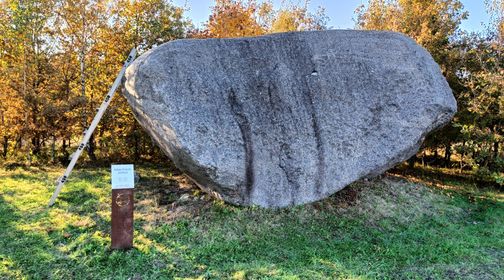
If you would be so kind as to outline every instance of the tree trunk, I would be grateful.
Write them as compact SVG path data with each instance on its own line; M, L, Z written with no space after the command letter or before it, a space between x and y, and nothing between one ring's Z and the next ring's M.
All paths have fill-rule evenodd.
M16 142L14 148L14 152L16 152L16 151L21 149L22 147L22 135L20 135L16 140Z
M449 167L451 162L451 145L449 144L447 144L445 148L445 157L444 159L445 163L445 167Z
M4 136L3 139L3 147L2 156L5 161L7 159L8 149L8 140L9 140L8 136Z
M95 140L93 135L91 135L91 136L88 143L87 152L90 159L90 160L95 161L97 160L95 153Z
M138 131L138 127L135 120L134 125L133 135L134 139L134 159L135 161L139 161L140 157L139 142L140 138L138 134L140 133Z
M2 156L5 161L7 157L8 141L8 137L9 136L5 135L3 137L3 147ZM0 111L2 126L5 127L5 118L3 112L4 111Z
M38 136L36 136L32 138L32 151L33 155L39 155L41 151L41 144L40 137Z
M27 150L28 165L31 166L32 162L32 151L33 147L29 144L27 145L29 146Z
M84 53L81 53L80 64L81 92L81 96L84 102L81 113L82 122L82 126L84 131L83 134L84 134L87 128L86 104L86 87L85 68Z
M55 162L56 150L56 136L54 135L52 136L51 151L51 161L54 165Z
M497 142L494 142L493 152L493 156L494 160L498 158L499 154L499 142L495 141Z
M463 140L462 147L462 151L460 161L460 168L459 173L462 173L464 164L464 157L466 152L465 150L465 146L466 142L464 141Z
M68 153L67 150L67 146L66 141L67 140L63 139L62 146L61 151L62 149L62 154L64 154L64 155Z
M416 153L415 155L414 155L409 159L408 159L407 163L408 161L408 165L410 169L413 169L416 161L417 159Z
M60 158L60 162L62 165L66 165L68 164L70 160L69 159L70 155L67 149L69 146L69 142L68 140L68 145L66 139L63 139L63 141L61 149L62 153L62 157Z

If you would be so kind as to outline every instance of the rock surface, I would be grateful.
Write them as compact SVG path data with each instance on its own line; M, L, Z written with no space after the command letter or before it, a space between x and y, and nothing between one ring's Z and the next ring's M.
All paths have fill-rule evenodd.
M379 174L414 155L427 133L449 122L456 111L456 102L448 85L430 54L410 39L398 33L349 30L287 33L251 38L194 40L179 40L164 44L142 55L127 69L125 95L140 123L180 169L185 172L203 189L233 204L278 207L307 203L327 197L360 178Z

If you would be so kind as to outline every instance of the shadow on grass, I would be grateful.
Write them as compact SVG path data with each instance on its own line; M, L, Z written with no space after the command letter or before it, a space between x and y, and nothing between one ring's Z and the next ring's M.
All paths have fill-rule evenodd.
M40 182L41 180L41 174L29 174L24 172L22 173L18 173L6 175L0 175L0 179L12 179L21 181ZM43 178L47 179L47 175Z
M454 279L462 277L466 279L499 279L502 275L503 265L493 252L502 252L502 239L504 235L500 219L504 209L503 205L499 203L498 208L487 208L487 202L474 206L475 213L457 220L447 216L426 217L410 224L395 224L389 219L380 220L375 228L365 224L365 217L356 218L332 217L326 213L321 216L299 217L295 210L287 210L258 216L245 210L224 214L220 217L204 217L198 222L184 221L165 227L151 237L174 248L190 248L186 257L203 265L205 271L218 278L224 278L236 273L242 273L251 277L284 277L297 276L301 278L318 279L351 278L356 276L375 278L425 278ZM203 275L196 272L180 271L180 276L194 277ZM500 211L497 216L493 211ZM471 218L469 222L463 218Z
M22 211L17 208L0 195L0 279L127 279L133 278L138 279L143 274L153 274L150 270L158 257L145 248L135 248L129 251L110 251L109 221L96 213L95 209L88 207L92 204L98 204L97 196L89 193L82 189L73 189L61 197L62 201L78 204L63 209L56 205L49 209L44 207ZM65 217L78 217L78 219L66 220ZM140 228L136 235L143 235Z
M410 176L420 178L424 178L428 180L433 180L443 182L445 182L456 185L477 187L483 190L488 190L503 191L504 189L497 187L496 182L491 182L480 180L472 174L462 173L457 173L456 169L451 169L451 172L447 172L442 169L417 166L414 168L410 168L404 165L400 165L387 172L394 174L406 176Z
M367 277L372 278L480 278L498 279L504 270L498 259L502 259L504 203L483 201L472 203L465 198L457 198L452 201L468 213L457 218L444 213L399 225L390 219L383 219L371 225L367 222L368 216L342 217L324 207L312 205L281 210L233 207L211 200L200 200L189 183L180 178L159 176L151 171L137 186L136 193L138 217L135 222L135 249L128 251L110 251L109 218L110 208L99 195L110 195L108 191L91 193L89 185L78 182L61 194L60 200L65 204L57 204L50 210L37 212L21 211L0 197L0 257L12 263L12 267L2 268L11 271L27 278L85 279L171 279L175 277L228 278L287 278L326 279ZM178 217L168 223L159 222L149 229L143 228L148 215L157 217L159 208L173 214L178 209L191 207L202 210L190 218ZM65 221L60 229L52 231L29 227L42 220L50 227L60 212L79 221ZM75 178L104 185L103 176L109 175L100 169L79 174ZM349 192L344 200L352 199L357 203L356 194ZM190 199L182 201L180 197L187 194ZM333 203L331 199L321 203Z
M0 195L0 258L9 265L0 268L0 272L8 277L17 278L25 277L29 279L47 279L58 275L51 268L54 262L61 262L61 256L53 244L49 243L47 237L38 233L34 230L26 229L20 229L26 221L26 215L8 203ZM64 273L59 277L71 276Z
M63 192L58 196L58 200L66 202L70 205L73 206L77 206L85 204L94 203L98 203L98 195L88 192L85 187L75 187L70 190L67 190Z
M61 210L78 216L82 222L68 223L62 230L50 234L50 240L59 240L64 245L62 250L64 254L79 262L73 269L75 278L87 278L98 279L109 278L126 279L133 278L152 279L172 279L175 275L175 270L167 266L184 260L184 266L191 271L197 271L200 265L180 255L178 249L172 249L148 237L148 231L142 226L147 223L146 216L155 216L155 213L148 213L168 204L163 199L173 196L175 201L183 194L190 191L180 185L180 181L151 174L142 178L135 190L135 201L140 202L148 201L154 198L155 203L150 205L138 203L135 208L135 247L128 251L110 251L110 191L90 192L90 184L81 184L80 180L91 182L95 181L99 186L106 184L100 178L109 174L100 170L96 171L87 171L82 174L78 173L72 187L61 193L53 209ZM108 195L105 199L99 195Z

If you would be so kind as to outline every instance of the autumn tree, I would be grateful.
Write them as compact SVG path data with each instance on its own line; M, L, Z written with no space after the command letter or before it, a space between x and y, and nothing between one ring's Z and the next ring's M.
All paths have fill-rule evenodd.
M50 33L48 28L48 22L52 13L53 1L3 1L2 33L7 34L3 41L2 47L3 51L2 66L8 82L3 90L3 98L8 99L5 106L10 107L13 102L17 105L12 108L18 108L15 113L10 108L11 114L3 113L3 123L10 122L6 130L15 130L16 136L14 148L19 150L23 149L29 161L34 156L39 157L47 136L47 128L42 114L46 109L51 85L48 78L55 71L50 65L49 54L52 48L48 39ZM8 143L14 134L10 131L10 136L4 137L4 147L9 147Z
M503 1L492 1L487 3L492 20L486 33L480 34L470 34L461 39L461 45L464 61L461 71L465 87L460 100L465 106L464 118L460 118L456 123L462 130L463 142L457 145L457 150L465 157L467 164L477 171L477 176L488 181L492 181L504 186L504 150L502 146L504 141L504 46L502 39L502 26L504 11Z
M20 131L17 125L21 123L20 108L16 108L19 101L9 85L9 78L8 63L10 48L12 47L9 38L13 36L12 31L9 27L10 17L6 2L0 2L0 132L2 152L1 155L4 160L7 158L9 147L9 140Z
M119 36L122 41L130 46L134 46L141 52L168 41L183 38L187 32L189 27L189 22L183 18L184 9L173 5L165 0L153 0L141 1L119 0L115 2L111 12L113 16L113 21L112 25L114 34Z
M500 41L502 43L504 39L504 0L485 0L485 4L487 8L487 12L489 13L490 17L490 25L489 23L490 32L494 34Z
M189 24L183 17L183 10L164 0L133 1L119 0L73 0L69 1L55 0L19 1L5 0L0 3L0 159L50 161L54 161L58 158L63 162L68 160L72 146L78 142L116 76L131 48L136 46L140 53L164 42L185 36ZM117 95L89 143L88 156L91 160L102 158L109 160L132 157L138 158L147 154L151 156L157 153L150 139L138 126L125 99Z
M504 140L504 59L502 55L504 48L501 44L497 44L497 38L491 39L474 35L466 39L465 54L466 63L463 69L465 74L464 79L466 85L466 89L463 93L463 100L467 105L467 120L459 123L462 128L467 140L464 152L472 154L478 167L493 170L504 170L504 156L502 159L501 144Z
M256 19L256 12L258 8L257 3L253 1L220 0L216 0L215 6L212 9L212 13L206 25L210 37L220 38L233 37L255 36L263 34L267 31L260 25L259 25Z
M96 58L96 54L93 50L98 41L98 35L103 28L106 28L107 22L107 2L102 0L66 0L57 2L55 31L58 36L58 43L70 59L74 58L78 61L71 64L75 66L78 65L79 81L79 89L81 105L80 115L81 113L80 132L84 132L95 112L95 108L99 103L99 95L95 94L96 90L95 85L89 80L94 73L96 73L93 58ZM91 160L96 160L95 149L95 138L93 134L88 144L87 151L88 155Z
M101 52L101 56L105 58L100 64L104 70L104 78L108 79L108 85L110 85L132 47L136 47L140 56L143 52L163 43L184 37L191 23L184 19L184 10L164 0L134 1L119 0L115 2L110 11L111 17L110 28L103 30L98 48ZM128 155L133 159L138 161L142 157L149 159L159 157L160 152L149 137L138 124L134 117L130 107L123 96L117 95L112 102L103 119L97 132L100 138L100 149L109 158L120 158Z
M323 8L314 14L310 13L308 9L309 1L305 1L301 6L290 2L284 1L282 6L276 10L271 0L260 3L253 0L217 0L204 30L198 30L192 34L192 36L202 38L206 37L225 38L256 36L270 33L296 31L313 30L320 30L325 28L327 21Z
M270 19L266 21L269 32L270 33L315 30L322 30L326 28L328 19L323 8L319 7L318 11L313 15L308 9L309 1L305 1L302 5L298 5L288 4L276 11L270 8L270 12L267 18ZM271 2L263 4L271 6Z

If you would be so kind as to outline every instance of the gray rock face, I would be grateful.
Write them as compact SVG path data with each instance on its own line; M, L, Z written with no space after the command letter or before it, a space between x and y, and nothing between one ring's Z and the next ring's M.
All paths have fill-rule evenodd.
M418 149L426 134L448 122L456 111L456 102L448 85L430 54L410 39L397 33L357 31L321 31L278 34L252 38L195 40L179 40L162 45L142 55L127 69L125 94L139 122L180 169L188 174L201 188L233 204L278 207L307 203L327 197L359 178L379 174L398 163L411 157Z

